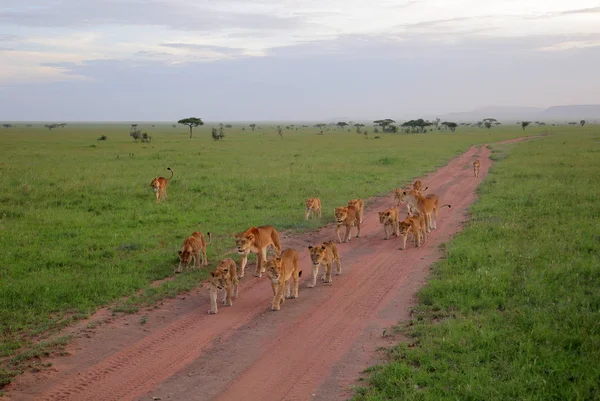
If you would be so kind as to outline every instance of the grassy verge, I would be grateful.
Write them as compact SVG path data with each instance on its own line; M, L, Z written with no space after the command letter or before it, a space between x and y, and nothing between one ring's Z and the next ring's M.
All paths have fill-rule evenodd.
M368 386L358 390L354 399L363 401L388 400L585 400L600 399L600 254L600 133L596 130L585 134L563 134L506 146L494 146L493 158L498 161L480 189L480 199L472 209L473 217L468 227L447 246L447 258L434 266L432 281L419 293L420 303L415 309L412 321L400 328L411 340L389 349L390 362L383 366L372 367Z
M38 126L6 129L0 133L0 146L3 150L0 166L0 258L0 358L13 357L22 349L78 319L88 317L98 306L110 304L124 297L130 297L126 303L114 306L116 312L132 312L157 300L194 287L206 276L207 269L181 275L156 287L150 282L170 277L177 262L177 250L183 238L195 230L210 231L215 235L207 253L212 266L233 244L232 233L252 225L273 224L279 229L300 230L315 228L331 220L334 207L356 197L367 197L385 192L443 164L472 145L512 138L525 135L519 128L470 129L421 135L381 134L379 139L334 129L319 136L314 129L286 130L281 139L273 128L253 131L239 127L228 129L224 140L215 142L210 139L210 126L194 130L194 139L183 129L169 126L143 127L153 138L151 143L134 143L128 135L128 125L73 125L49 131ZM167 167L172 167L176 174L169 186L167 202L157 205L148 183L157 175L167 175ZM324 208L323 220L304 222L303 201L308 196L321 196ZM536 128L525 133L533 136L546 129ZM107 140L97 140L103 134Z

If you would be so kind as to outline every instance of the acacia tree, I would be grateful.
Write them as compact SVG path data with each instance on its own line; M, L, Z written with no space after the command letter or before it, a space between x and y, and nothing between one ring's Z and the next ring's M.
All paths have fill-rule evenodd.
M255 130L256 126L256 124L250 124L249 126L252 130L253 132Z
M361 132L361 127L364 127L364 124L358 123L357 123L353 125L357 128L356 129L357 134L360 134Z
M199 126L204 125L204 123L201 118L191 117L189 118L182 119L178 121L179 124L186 125L189 127L190 133L190 138L192 138L192 129L195 127Z
M375 125L380 126L382 127L382 131L385 132L387 131L389 126L395 123L395 121L391 119L384 119L382 120L377 120L373 122Z
M278 134L282 139L283 137L282 133L283 131L283 130L281 126L279 125L278 124L277 129Z
M581 119L580 124L582 127L586 124L586 120L582 120Z
M526 130L524 129L532 123L529 121L522 121L521 124L523 130Z
M337 122L337 124L336 125L343 129L344 127L348 125L348 123L344 122Z

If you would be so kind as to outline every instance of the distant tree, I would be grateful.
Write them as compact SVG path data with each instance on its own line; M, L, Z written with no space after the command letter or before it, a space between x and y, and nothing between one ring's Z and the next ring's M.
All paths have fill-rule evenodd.
M572 125L576 125L579 123L575 122L570 122L567 124Z
M187 125L189 128L190 134L190 138L192 138L192 129L195 127L199 126L204 125L204 123L201 118L191 117L179 120L178 123L183 125Z
M249 124L249 126L252 130L253 131L255 130L256 126L256 124Z
M216 127L212 127L211 132L212 139L215 140L215 141L220 139L218 131Z
M586 124L586 120L582 120L581 119L580 124L582 127Z
M387 132L390 125L395 123L395 121L391 119L384 119L382 120L377 120L373 121L374 124L381 127L383 132Z
M226 123L225 128L232 128L232 125L231 124L227 124Z
M32 124L27 124L26 127L32 127Z
M172 124L172 127L175 128L178 126L176 124Z
M219 131L218 137L219 135L219 139L223 139L225 135L225 131L224 126L221 122L220 126Z
M277 129L278 134L282 139L283 137L282 133L283 131L283 130L281 126L279 125L278 124Z
M3 124L3 127L8 128L12 128L13 127L12 124Z
M321 123L314 125L315 128L318 128L322 130L327 127L327 124Z
M346 126L348 126L348 123L344 122L337 122L337 124L336 125L343 129Z
M484 121L483 124L485 127L489 129L490 127L491 129L492 123L493 122L488 121Z
M531 122L529 121L522 121L521 124L522 129L525 130L525 128L531 124Z
M99 141L103 141L107 140L107 136L105 135L100 136L97 140Z
M353 125L357 128L356 129L357 134L360 134L361 132L361 127L364 127L365 125L360 123L356 123Z
M453 132L455 131L458 125L457 123L453 122L448 122L446 121L440 124L444 125L443 126L449 129Z
M141 139L143 141L141 142L150 143L152 138L145 132L144 133L143 131Z
M142 132L136 128L136 129L131 130L129 134L134 140L136 142L138 142L142 137Z
M488 129L492 127L492 125L500 125L500 123L494 118L486 118L482 120L482 124Z
M432 123L421 118L420 119L414 120L409 120L402 124L402 127L406 128L410 131L408 132L419 133L424 133L426 128L427 127L432 125Z

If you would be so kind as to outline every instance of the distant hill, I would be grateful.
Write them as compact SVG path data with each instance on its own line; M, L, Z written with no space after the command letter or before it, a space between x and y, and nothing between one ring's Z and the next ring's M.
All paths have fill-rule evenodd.
M570 105L552 106L546 109L531 107L486 107L467 112L461 112L449 113L438 116L443 120L466 121L478 121L484 118L495 118L500 121L518 121L522 120L543 121L572 121L578 121L582 119L589 120L600 120L600 104L594 105ZM430 118L434 119L437 117L431 116Z

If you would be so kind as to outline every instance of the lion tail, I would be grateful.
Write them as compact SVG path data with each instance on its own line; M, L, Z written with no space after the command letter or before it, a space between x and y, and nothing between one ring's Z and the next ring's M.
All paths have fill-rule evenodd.
M298 276L301 277L302 275L302 269L301 271L300 269L299 274Z
M207 232L208 241L206 245L208 245L212 242L211 241L212 236L210 232Z
M440 208L448 206L446 207L451 208L451 205L449 204L445 204L441 206L440 207Z
M171 175L167 181L168 181L173 177L174 173L174 171L169 167L167 167L167 170L171 171Z

